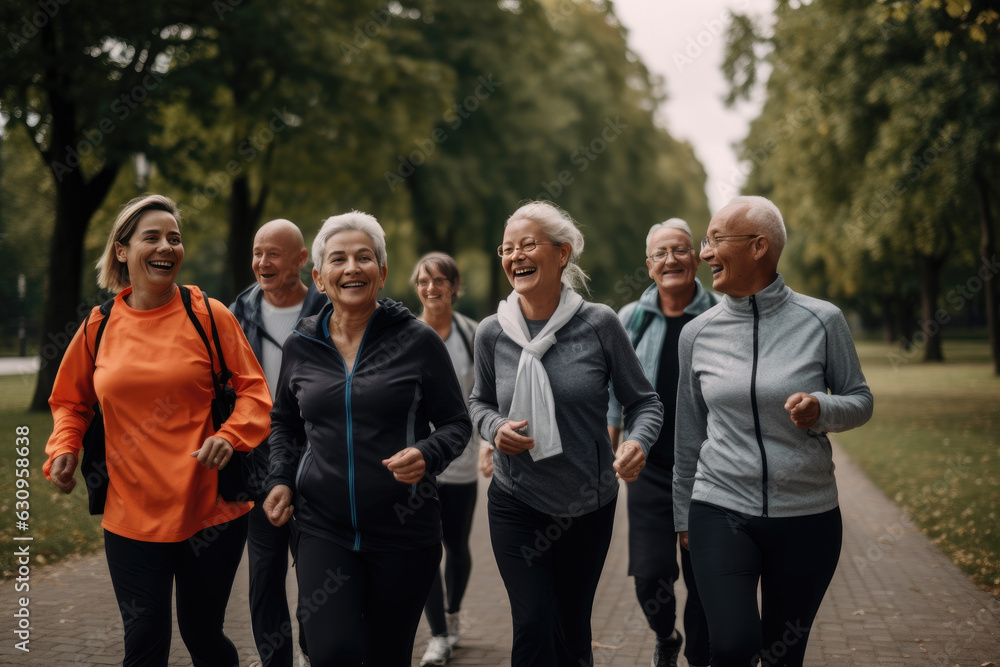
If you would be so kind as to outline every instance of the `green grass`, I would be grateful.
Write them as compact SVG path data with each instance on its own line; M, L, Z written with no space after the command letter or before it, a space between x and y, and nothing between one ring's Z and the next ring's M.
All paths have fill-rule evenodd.
M45 458L44 447L52 428L51 416L47 413L30 413L26 411L34 389L34 377L0 376L0 457L0 539L0 543L7 545L30 544L12 541L14 536L32 536L31 550L33 566L53 563L75 553L88 553L102 547L100 517L90 517L87 508L87 494L81 481L70 495L62 494L41 472ZM15 521L16 502L16 446L17 427L27 427L30 444L28 487L28 531L18 530ZM12 546L0 553L0 571L4 577L11 577L16 570Z
M1000 440L1000 377L993 375L986 342L985 341L944 341L945 363L921 364L919 353L908 355L881 343L859 343L858 349L866 377L876 400L873 418L865 427L834 436L851 457L886 494L909 513L910 519L981 587L995 595L1000 595Z

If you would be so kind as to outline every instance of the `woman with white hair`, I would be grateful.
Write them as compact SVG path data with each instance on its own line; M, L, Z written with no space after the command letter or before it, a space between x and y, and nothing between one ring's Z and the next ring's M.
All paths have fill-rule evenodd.
M488 513L494 554L510 600L514 631L511 665L581 666L593 664L590 620L595 592L609 546L620 479L634 482L642 469L650 446L656 441L662 414L660 401L644 375L623 326L611 307L586 302L576 290L585 288L586 276L578 264L584 238L570 216L548 202L533 202L520 207L507 221L498 253L513 292L478 329L475 350L476 381L469 401L473 421L483 438L495 445L493 478L488 494ZM623 408L630 437L614 453L605 424L610 382Z
M272 457L265 511L276 526L295 518L299 603L311 665L383 665L387 667L409 665L420 615L441 556L441 516L434 478L465 448L472 431L467 410L447 348L439 336L396 301L377 298L388 272L384 232L373 216L354 212L326 219L313 244L313 281L330 302L317 315L302 319L285 343L272 418Z
M682 545L690 548L695 578L708 621L713 667L744 667L758 663L797 667L802 666L810 628L838 563L843 529L828 433L862 426L873 414L873 398L864 378L849 327L839 309L827 302L797 294L786 286L776 268L787 236L778 207L763 197L736 197L712 218L699 255L712 269L713 290L726 295L721 303L684 326L679 343L680 376L675 433L674 520ZM758 583L761 591L761 608L758 612Z

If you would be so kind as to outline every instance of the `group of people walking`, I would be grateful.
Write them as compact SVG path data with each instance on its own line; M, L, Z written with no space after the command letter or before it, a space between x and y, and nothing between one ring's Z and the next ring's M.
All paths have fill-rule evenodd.
M619 488L628 486L629 574L656 640L652 665L676 665L682 648L691 666L802 665L809 630L839 558L841 527L828 433L860 426L872 416L872 401L843 315L832 305L791 292L776 271L786 234L779 210L763 197L738 197L714 216L698 251L687 223L675 218L653 226L646 240L646 263L653 285L619 313L586 300L588 278L579 265L585 239L571 216L549 202L529 202L509 216L497 253L513 292L480 324L453 310L462 286L456 261L442 252L422 256L410 276L422 312L378 295L389 273L385 234L375 217L356 211L326 219L311 246L312 285L300 278L310 256L298 227L284 219L260 227L253 244L254 283L227 307L175 281L184 256L178 209L168 198L151 194L128 203L117 217L99 266L101 286L116 292L113 307L95 308L68 346L50 398L54 421L44 472L62 491L71 492L86 430L93 419L104 419L108 486L104 516L105 550L125 629L125 665L167 665L171 632L171 587L176 585L177 621L195 666L238 666L239 654L223 632L224 613L245 543L249 554L251 625L262 665L291 666L295 641L312 665L409 665L421 613L432 631L421 665L445 665L461 636L460 612L471 569L469 538L480 473L490 478L487 512L493 552L511 604L513 666L593 665L590 613L610 542ZM213 374L226 360L236 406L222 425L212 420ZM251 499L226 500L219 495L218 471L247 460ZM680 632L673 587L682 571L689 592ZM291 551L300 595L289 611L284 583ZM712 268L713 293L694 277L701 259ZM215 353L191 320L218 328ZM293 639L291 613L296 613L301 634Z

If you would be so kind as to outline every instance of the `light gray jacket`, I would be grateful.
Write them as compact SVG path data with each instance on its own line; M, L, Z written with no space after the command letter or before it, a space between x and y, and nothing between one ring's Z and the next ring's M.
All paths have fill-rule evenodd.
M840 310L827 302L797 294L785 286L780 274L771 285L751 297L725 299L689 323L682 331L679 346L680 378L677 403L673 500L676 531L687 531L690 501L696 500L755 516L784 517L808 515L831 510L839 505L828 432L840 432L865 424L873 413L873 398L863 374L850 331ZM796 428L783 405L796 392L810 393L820 400L820 419L810 430Z

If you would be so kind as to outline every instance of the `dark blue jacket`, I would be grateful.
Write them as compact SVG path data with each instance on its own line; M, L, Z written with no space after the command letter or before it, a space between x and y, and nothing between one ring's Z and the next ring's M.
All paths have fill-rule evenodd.
M239 323L258 361L262 363L262 350L265 337L270 338L264 327L261 305L263 291L257 282L242 292L229 307ZM269 469L270 448L269 440L265 440L248 455L247 462L253 474L251 485L251 493L257 502L262 502L265 496L262 491ZM328 298L317 290L314 284L310 283L305 299L301 305L300 317L315 315L329 302Z
M318 315L303 319L286 342L272 416L271 467L267 488L283 483L294 489L295 527L359 552L414 549L435 545L441 538L440 508L434 477L462 452L471 435L471 423L448 350L434 330L419 321L402 304L385 298L371 317L351 370L330 339L327 324L333 309L329 302ZM420 449L428 469L419 484L398 483L381 461L410 446ZM302 438L305 448L294 446Z

